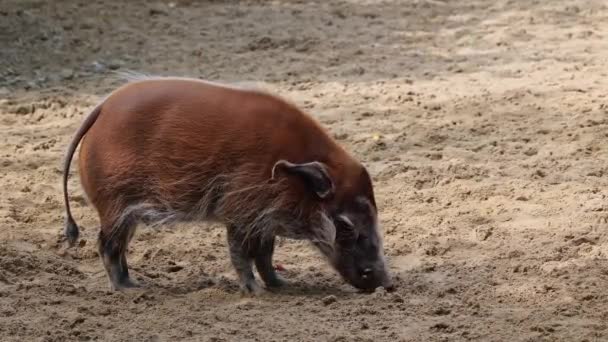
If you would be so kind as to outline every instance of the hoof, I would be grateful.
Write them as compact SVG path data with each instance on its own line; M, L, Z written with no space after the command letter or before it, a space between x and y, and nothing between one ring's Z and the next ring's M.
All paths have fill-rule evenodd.
M138 289L142 287L141 285L135 282L130 278L128 278L120 282L112 283L110 288L114 291L122 291L132 289Z
M259 284L254 280L253 280L241 285L240 290L242 295L247 296L256 296L262 293L264 291L263 290Z
M266 287L271 288L279 288L283 287L287 285L287 281L282 277L278 275L277 275L274 277L266 281L265 282Z

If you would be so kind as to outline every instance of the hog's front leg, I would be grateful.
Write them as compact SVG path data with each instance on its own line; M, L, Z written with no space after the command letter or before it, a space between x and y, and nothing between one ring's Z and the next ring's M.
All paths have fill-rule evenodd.
M261 292L261 287L257 282L254 275L252 265L253 261L253 257L250 251L252 246L247 243L244 243L243 230L231 225L227 227L227 233L230 255L232 264L236 271L240 281L241 291L246 294L257 294Z
M267 287L280 287L286 284L285 280L277 274L273 266L272 261L275 243L275 236L261 241L257 247L254 255L255 255L254 259L257 270Z

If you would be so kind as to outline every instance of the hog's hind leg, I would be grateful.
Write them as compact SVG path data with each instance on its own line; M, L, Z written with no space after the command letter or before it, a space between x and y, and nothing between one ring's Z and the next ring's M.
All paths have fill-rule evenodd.
M140 287L130 278L126 257L128 245L134 233L136 222L133 220L124 220L117 225L103 225L99 235L99 239L98 243L99 253L107 273L112 290L119 290Z

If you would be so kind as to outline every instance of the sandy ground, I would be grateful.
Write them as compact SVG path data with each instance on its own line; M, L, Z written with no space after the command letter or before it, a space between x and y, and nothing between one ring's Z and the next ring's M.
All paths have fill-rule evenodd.
M114 340L118 341L608 341L608 235L608 98L608 9L604 1L453 0L371 1L180 1L170 2L64 0L60 1L0 0L0 340L4 341ZM359 294L343 283L308 244L282 241L275 259L285 267L291 287L255 298L241 298L227 255L224 230L221 226L182 225L175 228L139 229L129 254L136 278L148 285L144 291L111 293L95 249L97 217L83 198L74 167L71 182L75 218L84 226L82 248L68 251L59 239L64 219L60 184L62 155L72 134L99 98L119 84L112 72L126 70L228 81L250 81L289 98L320 119L345 146L368 166L374 179L388 255L398 288L395 293ZM329 305L323 299L332 294L337 300Z

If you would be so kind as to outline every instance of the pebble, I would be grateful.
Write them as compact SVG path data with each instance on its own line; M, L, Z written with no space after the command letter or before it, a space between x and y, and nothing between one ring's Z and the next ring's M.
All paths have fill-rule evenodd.
M75 320L74 319L70 325L70 328L73 329L78 325L84 322L85 322L85 318L80 316L81 317L77 317Z
M74 75L74 71L70 69L62 69L60 73L61 78L65 80L69 80L73 79Z
M112 70L116 70L120 68L121 66L122 65L118 62L114 61L108 64L108 68Z
M32 81L28 81L24 87L25 90L35 89L39 88L39 86L36 82Z
M534 148L530 148L523 152L527 156L533 156L537 154L538 154L538 150Z
M181 271L184 267L179 265L174 265L167 267L166 271L170 273L172 273Z
M94 72L100 73L105 71L106 70L106 66L103 64L97 61L94 61L91 65Z
M378 298L386 296L387 292L387 291L384 287L380 286L379 288L378 286L372 294L373 299L374 298Z
M86 30L93 29L95 26L95 21L90 19L86 19L80 24L80 28Z
M330 295L323 298L322 301L324 305L329 305L333 303L337 302L337 297L334 295Z
M398 303L404 303L404 299L398 294L394 294L392 297L393 302Z
M22 105L17 108L15 112L17 114L23 115L33 113L35 109L34 106L30 105Z

